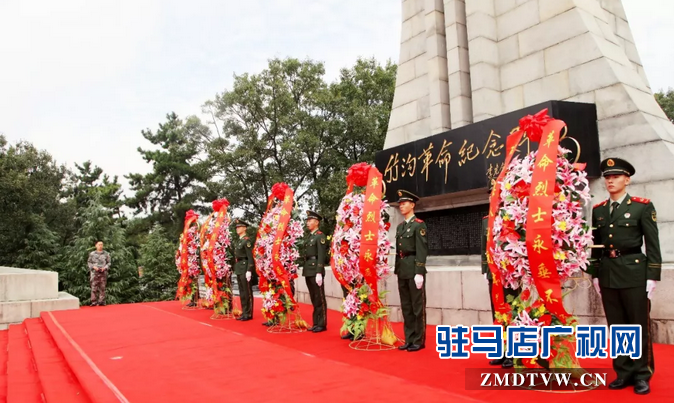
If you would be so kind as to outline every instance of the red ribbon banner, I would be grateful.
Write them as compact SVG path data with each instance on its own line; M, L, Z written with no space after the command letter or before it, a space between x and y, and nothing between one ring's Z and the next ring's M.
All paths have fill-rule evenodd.
M556 172L559 140L561 131L565 126L565 122L558 120L551 120L543 128L532 176L528 213L527 218L526 243L531 273L540 298L542 299L549 311L564 321L568 314L563 305L560 279L557 270L553 252L552 229L552 212L555 194Z
M188 294L188 288L191 289L188 271L189 266L188 261L188 249L189 239L188 232L191 225L197 222L198 216L191 210L186 214L183 232L180 239L181 246L180 251L180 265L181 277L178 284L178 288L176 296L176 299L181 299Z
M507 171L509 165L525 132L519 130L509 135L506 140L506 148L507 152L503 168L493 186L490 198L490 203L488 225L486 257L493 280L492 289L492 299L495 311L508 318L512 309L510 305L505 299L503 293L503 281L501 273L495 263L491 252L495 247L492 230L497 212L498 214L501 189L500 184ZM507 325L506 318L501 318L500 322Z
M379 304L378 291L377 272L376 267L379 235L378 234L381 215L382 183L382 175L376 167L372 166L369 171L364 205L362 213L363 217L360 237L361 243L360 247L359 266L360 272L363 276L367 284L372 291L371 299L375 304Z
M280 213L280 217L272 250L273 269L278 279L280 280L286 294L293 304L297 304L292 294L287 271L283 267L280 257L280 249L290 221L293 204L294 191L289 187L285 193L285 197L281 202L282 208Z

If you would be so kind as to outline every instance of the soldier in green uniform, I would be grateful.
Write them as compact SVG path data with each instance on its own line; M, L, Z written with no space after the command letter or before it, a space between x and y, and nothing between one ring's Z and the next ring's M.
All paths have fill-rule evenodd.
M242 315L236 320L247 321L253 319L253 295L251 283L252 275L255 269L252 250L253 250L253 241L245 233L249 224L237 218L236 223L236 231L239 239L234 241L234 255L235 259L234 272L237 277L240 298L242 309Z
M492 297L493 278L489 267L486 254L487 250L488 219L486 215L482 220L481 254L481 271L488 284L489 298L491 306L492 317L495 321L495 310ZM510 368L514 366L513 359L505 357L505 347L504 349L504 355L502 358L489 361L489 365L500 365L504 368ZM519 292L503 286L504 293L504 298L511 294L515 299Z
M398 286L404 323L405 343L398 349L410 352L419 351L425 347L426 325L426 306L425 283L427 250L426 225L423 221L415 217L414 209L419 197L406 190L398 190L398 196L399 210L406 220L396 228L396 250L395 273L398 277Z
M635 394L646 394L650 392L649 381L654 372L654 365L652 345L650 334L650 300L657 281L661 281L661 258L656 213L654 206L648 199L630 196L625 190L636 170L629 162L618 158L610 158L602 161L601 168L610 198L594 206L592 216L594 243L604 247L593 249L593 264L589 271L592 275L595 288L601 296L605 313L609 326L622 324L641 325L642 333L642 357L634 360L626 356L621 356L613 360L613 366L618 378L609 385L609 389L622 389L633 384ZM641 252L644 242L646 247L645 254Z
M313 308L313 326L307 330L315 333L322 332L327 330L327 306L323 282L325 271L324 266L326 257L327 240L325 234L318 230L320 222L324 217L312 211L307 211L307 227L310 231L309 235L305 238L305 262L303 271Z

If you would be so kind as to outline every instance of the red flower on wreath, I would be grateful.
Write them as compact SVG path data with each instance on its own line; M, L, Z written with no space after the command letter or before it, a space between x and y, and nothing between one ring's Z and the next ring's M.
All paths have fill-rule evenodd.
M523 301L528 301L530 297L530 293L531 294L530 290L526 289L521 293L520 298Z
M544 314L546 315L542 315L539 320L544 326L550 326L552 319L551 315L549 314Z
M522 363L525 367L533 369L538 367L537 358L538 357L533 357L535 358L528 358L522 359Z
M346 178L347 182L359 187L367 186L367 182L370 169L370 164L363 162L352 165L348 170L347 176Z
M186 222L192 219L194 219L198 218L198 214L193 210L191 209L186 212L185 219Z
M225 208L229 206L230 205L229 201L225 198L221 199L215 200L212 203L212 207L215 212L219 212L223 207Z
M547 108L540 111L534 115L528 115L520 119L519 123L519 127L522 131L526 132L527 136L531 141L536 142L540 142L542 135L542 128L552 119L546 114L549 112Z
M280 200L284 200L286 192L289 188L289 187L285 182L280 182L273 185L271 190L272 194L276 199Z

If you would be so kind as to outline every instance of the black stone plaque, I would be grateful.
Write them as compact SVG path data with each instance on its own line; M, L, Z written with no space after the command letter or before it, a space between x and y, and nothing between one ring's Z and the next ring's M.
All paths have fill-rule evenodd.
M488 214L489 204L465 207L419 213L415 214L427 224L427 236L429 251L429 255L465 255L481 253L481 240L482 218Z
M386 185L386 196L389 201L397 201L396 192L400 189L406 189L422 197L426 197L483 188L490 188L491 180L496 178L502 169L505 158L505 143L507 136L517 128L520 119L527 115L532 115L546 108L550 116L564 121L568 127L567 137L560 142L562 147L571 150L573 160L578 156L578 162L586 164L586 171L590 179L600 177L599 158L599 147L596 108L594 104L553 101L549 101L493 118L378 152L375 159L376 165L383 174ZM519 145L517 155L523 155L536 149L539 144L531 142L525 137Z

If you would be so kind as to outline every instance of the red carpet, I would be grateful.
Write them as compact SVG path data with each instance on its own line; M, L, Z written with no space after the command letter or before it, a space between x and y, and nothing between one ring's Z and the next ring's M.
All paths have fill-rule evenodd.
M269 334L257 310L254 321L211 321L209 310L185 311L176 302L112 306L42 314L45 323L31 319L26 326L12 326L9 332L0 332L0 346L9 335L8 389L8 402L37 402L43 399L47 402L187 402L204 401L287 402L337 402L366 400L388 402L506 401L587 402L599 399L630 401L636 398L631 389L619 391L598 390L573 394L526 391L465 390L465 368L486 368L486 358L477 357L466 360L440 360L434 349L434 326L428 326L427 349L414 353L396 351L366 352L349 349L347 341L339 339L340 313L329 311L329 331L321 333ZM655 345L655 355L659 365L651 384L653 392L643 399L650 402L671 401L674 385L668 381L674 373L674 346ZM610 367L610 360L583 362L585 368ZM305 319L310 317L310 307L302 306ZM0 353L0 370L8 358ZM401 324L394 324L396 334L402 335Z

